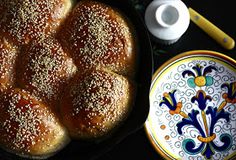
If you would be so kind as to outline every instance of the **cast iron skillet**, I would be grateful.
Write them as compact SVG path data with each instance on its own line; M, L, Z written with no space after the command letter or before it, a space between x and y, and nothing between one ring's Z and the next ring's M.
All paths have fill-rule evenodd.
M62 160L66 159L71 160L78 159L76 160L87 159L95 159L106 152L110 150L117 144L122 141L125 137L135 132L142 127L148 115L149 109L149 92L153 70L153 61L151 44L147 30L142 18L137 12L134 7L129 0L96 0L107 4L113 7L118 9L126 15L127 17L133 24L137 33L136 37L138 42L139 52L139 59L138 70L135 79L137 83L137 93L134 107L130 115L123 125L109 138L101 142L87 142L73 141L66 147L55 155L48 159L53 160ZM20 159L22 158L17 157L2 150L0 150L0 159L9 160Z

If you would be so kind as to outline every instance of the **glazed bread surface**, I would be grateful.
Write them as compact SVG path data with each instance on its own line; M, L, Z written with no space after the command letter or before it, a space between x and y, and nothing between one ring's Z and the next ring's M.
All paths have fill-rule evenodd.
M51 111L49 107L36 100L27 92L23 90L19 89L12 89L0 95L0 144L1 148L18 155L22 157L31 158L38 158L40 159L48 157L54 154L63 148L68 143L70 139L64 126L60 122L56 115Z
M72 58L67 55L62 48L60 43L56 39L52 38L48 38L41 41L32 41L24 51L20 59L19 74L18 72L17 80L20 86L30 92L34 96L55 108L59 100L65 85L67 85L71 77L75 74L77 69L73 62Z
M15 43L20 45L29 43L33 39L35 40L44 38L53 33L55 33L58 27L64 19L70 10L72 6L72 0L0 0L0 12L1 10L0 19L0 35L4 36L9 39L12 39Z
M76 3L72 0L0 0L0 115L0 147L6 151L24 158L39 159L44 159L52 156L64 148L69 143L70 139L86 141L94 141L99 142L106 138L111 137L127 119L133 109L136 92L135 77L138 53L134 27L128 18L118 9L101 2L90 0L81 0Z
M15 66L17 54L18 50L17 47L4 38L2 37L0 37L0 92L7 89L12 86L14 85L15 75Z
M98 140L107 136L109 136L110 132L117 128L126 119L132 108L133 99L134 93L134 86L124 77L113 72L107 70L101 69L93 69L77 75L72 81L66 90L64 94L60 108L61 113L63 118L63 122L69 131L71 137L81 140Z
M136 53L135 37L133 27L126 17L122 13L111 7L105 4L99 2L88 0L84 0L79 2L68 16L64 24L61 28L57 36L61 42L63 46L68 52L74 60L78 68L78 70L82 70L97 67L97 66L107 68L111 70L120 74L129 76L134 75L135 71L135 65L137 56Z

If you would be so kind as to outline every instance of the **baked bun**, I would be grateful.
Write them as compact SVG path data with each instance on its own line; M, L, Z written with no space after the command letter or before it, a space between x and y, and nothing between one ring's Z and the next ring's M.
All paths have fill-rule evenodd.
M17 53L17 47L12 44L4 38L0 37L0 91L2 91L12 86L14 82L15 74L15 65Z
M25 91L18 89L13 89L8 91L0 97L0 147L4 149L9 152L16 154L22 157L33 158L45 158L54 154L65 146L69 141L69 137L66 130L60 123L58 119L48 107L42 103L36 100Z
M71 0L14 0L1 0L0 5L0 11L2 11L0 15L0 29L1 27L0 33L1 35L6 37L6 38L14 40L15 43L20 44L27 44L30 40L34 39L42 38L56 31L56 30L60 23L65 17L71 8Z
M67 55L62 49L61 45L54 38L49 38L42 41L36 42L33 41L25 50L21 58L19 68L18 81L20 86L30 92L34 96L46 103L46 104L55 106L60 99L61 93L64 87L69 81L70 78L74 75L76 71L76 67L73 62L71 58L67 56Z
M129 113L132 108L132 104L134 92L133 87L127 79L122 76L110 71L105 70L101 69L96 69L94 70L90 70L86 72L78 74L72 81L66 90L63 97L60 107L61 114L63 118L63 123L67 128L72 138L83 140L99 140L109 136L111 132L115 130L127 117Z
M77 66L79 71L95 67L104 67L117 73L124 75L134 75L136 58L136 46L134 43L134 34L133 29L131 25L127 19L118 11L107 5L99 2L88 0L84 0L79 2L69 15L66 20L64 24L58 34L58 38L62 43L63 47L70 53L75 62Z
M41 159L47 158L52 156L67 145L71 139L87 141L94 141L99 142L114 135L113 133L123 124L128 117L132 109L136 91L134 82L138 53L134 28L129 20L120 10L101 2L90 0L79 0L74 6L74 0L0 0L0 148L24 158Z

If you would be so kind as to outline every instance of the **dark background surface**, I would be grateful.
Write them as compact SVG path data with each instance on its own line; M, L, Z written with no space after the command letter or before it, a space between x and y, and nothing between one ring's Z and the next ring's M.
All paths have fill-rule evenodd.
M167 46L161 45L156 43L152 40L152 45L154 52L154 70L155 70L166 61L176 55L183 52L193 50L210 50L220 52L233 58L236 59L236 47L232 50L227 50L223 48L212 39L199 28L192 22L190 22L190 26L183 36L175 43L171 45ZM187 6L192 8L213 23L218 27L228 34L236 41L236 25L235 21L236 11L235 5L232 3L235 1L226 1L204 0L182 0ZM99 160L120 160L124 159L151 160L155 160L162 159L160 155L155 151L148 139L146 135L144 127L124 139L124 140L98 159ZM145 0L134 0L134 5L139 11L142 17L144 16L144 13L147 6L151 1Z
M233 58L236 59L236 48L232 50L226 50L223 48L213 40L192 22L190 22L190 26L183 36L177 42L173 44L168 46L162 45L155 43L152 39L152 43L154 62L154 69L155 71L158 67L171 58L180 53L192 50L210 50L220 52ZM123 139L120 143L109 149L109 151L102 155L95 160L130 160L128 159L137 160L158 160L163 159L155 150L152 146L147 137L145 131L144 127ZM236 8L232 1L198 0L197 0L182 0L187 6L191 7L213 23L236 40L236 23L234 22L236 14ZM149 0L132 0L134 6L139 12L141 17L144 17L144 13L147 6L151 1ZM70 157L61 157L61 155L57 155L62 159L66 159L70 160ZM0 160L5 160L5 158L2 158L0 153ZM10 157L6 160L12 160ZM79 160L81 158L74 158ZM106 0L111 1L113 0ZM79 147L78 150L79 153Z

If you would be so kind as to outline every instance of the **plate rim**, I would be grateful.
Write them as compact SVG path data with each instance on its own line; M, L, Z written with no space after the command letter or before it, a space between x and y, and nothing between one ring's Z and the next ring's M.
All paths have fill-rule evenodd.
M152 77L152 81L153 81L160 71L164 69L163 68L174 61L176 61L176 60L186 56L191 56L196 55L196 53L200 55L205 55L207 53L209 55L211 55L219 57L223 59L229 60L230 61L235 64L236 64L236 60L235 60L232 58L220 52L211 50L189 50L191 51L186 51L179 54L171 58L162 64L157 69L154 73Z
M236 65L236 60L228 56L223 53L217 51L209 50L190 50L178 54L175 56L171 58L159 66L154 73L152 77L152 81L151 83L149 97L149 102L150 100L150 94L153 89L153 87L155 83L155 81L161 71L166 67L172 63L184 57L190 57L196 55L209 55L214 56L219 58L224 59L229 62ZM163 149L157 146L159 145L157 145L152 137L152 135L149 130L147 122L148 121L148 117L144 125L144 130L149 142L152 146L156 152L156 153L160 155L167 160L172 160L172 158L162 150ZM232 154L232 155L225 158L229 159L234 158L236 157L236 154ZM150 109L151 107L151 102L150 104ZM149 111L150 113L150 110ZM149 118L149 115L148 116Z

